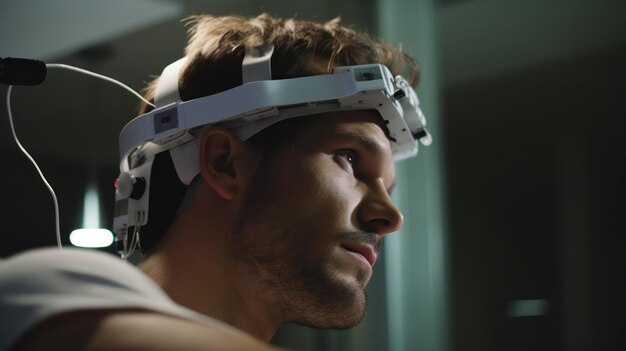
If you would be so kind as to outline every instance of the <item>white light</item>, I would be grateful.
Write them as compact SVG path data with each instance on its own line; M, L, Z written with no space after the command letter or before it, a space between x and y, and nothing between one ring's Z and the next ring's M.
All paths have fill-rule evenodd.
M80 247L90 248L105 247L110 246L113 242L113 235L110 230L100 228L100 220L99 197L95 187L90 185L85 193L83 213L83 228L74 230L70 234L70 241L72 245Z
M81 229L77 229L71 232L70 237L70 241L72 245L80 247L90 248L105 247L110 246L113 242L113 235L110 231L106 229L83 228Z

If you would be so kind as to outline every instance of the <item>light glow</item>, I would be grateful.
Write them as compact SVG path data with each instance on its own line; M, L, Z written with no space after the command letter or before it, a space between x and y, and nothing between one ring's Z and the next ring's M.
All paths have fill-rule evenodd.
M113 242L113 235L110 231L106 229L90 228L80 228L82 229L77 229L71 232L70 237L70 241L72 245L79 247L91 248L106 247L110 246Z
M88 187L84 197L83 220L83 228L77 229L70 233L70 241L72 245L80 247L90 248L105 247L110 246L113 242L113 234L109 230L100 228L100 218L99 197L96 189L93 185Z

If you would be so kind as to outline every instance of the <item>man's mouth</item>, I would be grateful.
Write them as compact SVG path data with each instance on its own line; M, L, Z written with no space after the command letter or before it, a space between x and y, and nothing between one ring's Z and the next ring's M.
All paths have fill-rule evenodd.
M377 260L377 255L373 247L367 244L359 242L349 241L351 242L346 242L342 243L342 248L356 255L362 257L372 268Z

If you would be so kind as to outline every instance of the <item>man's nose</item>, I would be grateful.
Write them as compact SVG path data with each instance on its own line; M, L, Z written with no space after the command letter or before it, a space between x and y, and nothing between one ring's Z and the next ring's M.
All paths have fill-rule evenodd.
M366 230L381 235L385 235L401 229L403 225L403 216L399 209L394 204L386 190L383 186L377 186L369 190L360 206L358 215L359 219Z

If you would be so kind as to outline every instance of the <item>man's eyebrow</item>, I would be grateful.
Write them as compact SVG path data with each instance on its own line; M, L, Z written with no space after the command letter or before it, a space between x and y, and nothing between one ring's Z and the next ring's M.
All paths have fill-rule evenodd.
M363 146L368 152L373 154L377 157L381 159L385 156L386 152L383 146L373 138L366 133L359 131L351 130L349 131L341 131L337 132L336 137L343 138L355 141ZM386 189L390 197L396 185L395 179L394 182Z
M355 141L362 145L368 152L372 153L381 158L385 155L385 151L383 145L370 136L366 133L359 131L352 130L348 131L338 131L334 137Z

